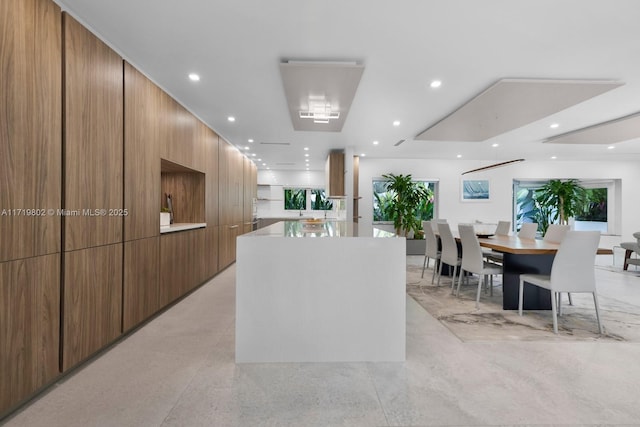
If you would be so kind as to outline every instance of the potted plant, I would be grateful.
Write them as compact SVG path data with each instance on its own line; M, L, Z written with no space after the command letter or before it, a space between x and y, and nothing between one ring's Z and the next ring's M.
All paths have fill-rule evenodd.
M168 227L170 224L170 218L171 214L169 209L165 207L161 207L160 218L160 226L163 227Z
M393 226L398 236L420 236L422 231L422 225L419 213L421 205L427 206L430 198L429 191L422 183L416 182L411 180L411 175L401 175L387 174L382 176L387 180L386 185L386 189L391 195L391 199L388 204L388 211L393 221Z
M535 198L538 205L540 214L538 218L542 227L542 231L544 234L549 224L553 223L568 224L568 220L577 214L585 197L585 190L576 179L569 179L567 180L549 180L543 187L536 191Z

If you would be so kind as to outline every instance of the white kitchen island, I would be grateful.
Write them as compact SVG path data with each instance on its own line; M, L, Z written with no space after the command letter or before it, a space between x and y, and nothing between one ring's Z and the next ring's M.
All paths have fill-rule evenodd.
M373 235L359 236L356 224L339 221L323 221L317 224L306 224L301 221L283 221L237 238L236 281L236 363L267 362L310 362L405 361L406 285L406 253L405 239L396 237L391 233L373 228Z

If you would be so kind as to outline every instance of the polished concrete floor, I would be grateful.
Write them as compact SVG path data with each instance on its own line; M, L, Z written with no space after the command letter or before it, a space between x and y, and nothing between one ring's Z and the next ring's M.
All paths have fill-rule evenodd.
M386 426L607 425L640 425L640 343L602 341L580 342L532 342L520 341L462 342L409 297L407 301L407 360L403 363L251 364L235 365L234 360L234 288L235 270L232 266L186 298L50 389L7 421L7 426ZM623 274L598 268L599 293L635 304L640 315L640 274ZM421 258L409 257L409 263L421 262Z

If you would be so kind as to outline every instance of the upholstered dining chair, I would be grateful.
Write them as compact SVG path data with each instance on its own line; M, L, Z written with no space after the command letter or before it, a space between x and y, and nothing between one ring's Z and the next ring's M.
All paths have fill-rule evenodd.
M536 223L523 223L518 233L518 237L522 239L535 239L536 234L537 232L538 224Z
M637 242L622 242L619 246L626 250L625 251L623 266L623 270L627 270L629 264L638 265L638 261L632 261L631 255L635 252L640 257L640 232L636 232L632 234L637 240Z
M482 248L486 260L495 263L502 264L504 256L504 254L487 248ZM495 232L495 236L508 236L510 232L511 222L509 221L498 221L498 223Z
M547 229L543 237L543 241L554 243L561 243L566 234L570 229L570 225L558 224L550 224Z
M429 260L432 259L434 260L433 272L432 277L432 284L433 284L437 267L440 260L441 253L438 247L438 240L433 229L432 225L432 221L422 221L422 226L424 233L426 243L425 254L421 278L423 278L424 274L425 268L428 268Z
M602 325L600 320L595 277L595 259L600 239L600 231L568 231L559 248L554 258L550 275L532 274L520 274L519 293L519 314L522 315L523 307L523 295L524 283L528 283L551 291L551 301L554 333L558 334L558 325L557 316L561 311L560 301L556 294L563 292L577 293L582 292L591 293L593 296L599 332L603 333Z
M463 271L479 275L476 302L476 308L478 308L482 285L487 283L487 277L495 275L502 274L502 267L493 263L485 262L481 247L476 236L473 225L467 224L459 224L458 228L462 247L462 256L461 265L456 294L458 297L462 278ZM492 286L491 292L494 291Z
M443 263L454 267L452 279L452 288L455 281L458 268L461 264L461 260L457 244L454 238L448 223L438 223L438 232L441 244L441 253L440 262L438 270L438 275L437 286L439 286L442 273Z

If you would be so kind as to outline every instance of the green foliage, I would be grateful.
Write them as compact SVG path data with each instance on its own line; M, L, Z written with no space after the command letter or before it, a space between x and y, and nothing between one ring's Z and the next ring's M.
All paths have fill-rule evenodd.
M326 199L325 191L321 189L312 189L311 200L311 210L330 210L333 208L333 204L330 200Z
M607 222L607 188L595 188L593 189L585 189L585 198L584 202L579 204L578 211L576 214L576 220L585 221L592 221Z
M302 189L284 189L284 202L286 210L306 210L306 190Z
M543 212L542 214L547 216L549 223L554 223L567 224L569 218L574 217L579 212L579 208L586 200L586 195L585 190L576 179L570 179L568 180L549 180L543 187L536 191L535 198Z
M433 193L422 182L414 182L411 175L401 175L387 174L382 176L386 179L385 190L389 194L388 200L376 194L376 199L379 207L384 206L380 210L388 215L394 223L394 227L398 235L405 236L413 231L415 236L420 235L421 227L422 214L427 214L432 211L433 207L429 207L430 202L432 206Z

